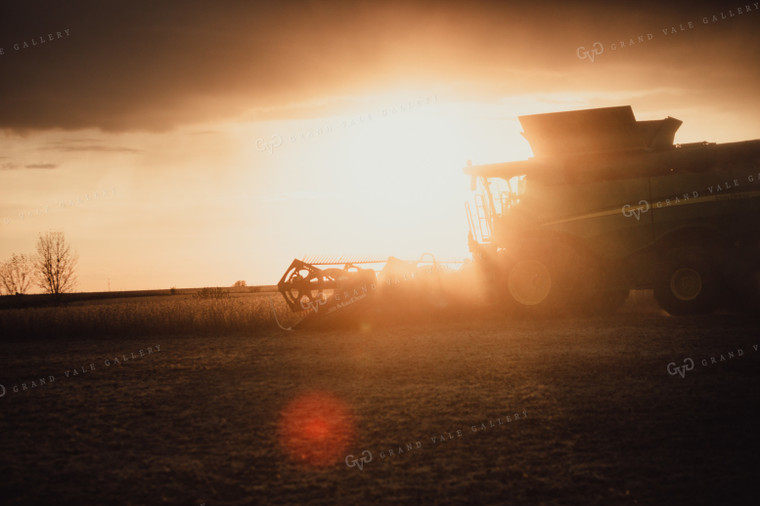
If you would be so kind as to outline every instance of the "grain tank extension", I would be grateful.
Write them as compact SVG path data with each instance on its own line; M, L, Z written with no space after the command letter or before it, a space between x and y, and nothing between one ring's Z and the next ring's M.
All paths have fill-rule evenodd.
M674 144L674 136L682 121L670 117L655 121L637 121L630 106L523 116L519 118L535 157L522 161L465 167L477 192L474 207L467 206L470 226L469 245L475 262L490 273L497 296L515 310L529 314L552 314L558 312L601 312L614 310L624 302L631 288L652 288L659 305L671 314L705 313L725 305L735 308L747 304L757 294L760 251L760 140L726 143Z

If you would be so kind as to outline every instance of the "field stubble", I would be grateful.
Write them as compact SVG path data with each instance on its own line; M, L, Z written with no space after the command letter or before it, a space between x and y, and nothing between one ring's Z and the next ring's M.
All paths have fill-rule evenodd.
M91 337L95 338L114 337L151 336L209 335L217 333L250 334L276 329L276 324L271 313L273 303L279 314L286 314L287 308L278 293L262 294L234 294L224 298L211 298L203 299L186 295L91 301L56 307L43 307L0 310L0 334L5 339L15 340L33 338L72 338Z
M0 383L6 387L44 375L55 375L56 382L3 397L0 424L0 496L5 504L372 504L426 503L555 504L748 504L757 484L759 438L756 427L760 354L753 351L760 326L756 318L724 315L673 319L642 303L614 317L515 321L496 315L452 321L287 333L254 319L236 332L175 332L159 339L122 331L102 313L97 322L114 335L91 323L92 333L57 339L19 340L2 343ZM345 405L351 427L339 450L359 457L365 449L374 456L361 470L340 460L319 467L295 460L282 441L283 414L294 401L318 392ZM699 367L683 378L667 374L666 364L693 356ZM698 360L744 347L745 357L703 368ZM157 300L154 316L171 319L172 306ZM96 370L68 378L63 372L92 363ZM500 425L496 421L523 409L528 416ZM227 311L252 309L251 302L239 301L227 306ZM161 351L140 357L138 351L159 345ZM304 431L310 430L308 411L303 414ZM197 321L187 319L182 328L194 329ZM410 443L416 448L400 454L397 449ZM132 329L151 323L137 318ZM115 366L113 356L130 358ZM116 302L114 312L128 312ZM264 297L252 303L269 305Z

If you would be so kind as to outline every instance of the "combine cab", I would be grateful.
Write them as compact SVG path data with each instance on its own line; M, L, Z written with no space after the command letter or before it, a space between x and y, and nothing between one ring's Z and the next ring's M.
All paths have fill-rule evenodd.
M760 250L760 140L720 144L706 142L680 145L672 143L681 121L669 117L658 121L636 121L630 106L524 116L520 120L535 157L524 161L465 167L477 192L474 208L468 207L470 249L476 263L491 274L495 295L519 313L548 315L563 312L611 312L623 304L631 288L652 288L661 307L672 314L704 313L717 309L723 303L735 308L748 302L757 291Z

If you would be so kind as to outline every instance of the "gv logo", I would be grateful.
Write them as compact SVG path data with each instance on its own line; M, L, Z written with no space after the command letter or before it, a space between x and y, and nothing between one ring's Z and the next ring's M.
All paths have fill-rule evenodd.
M357 467L361 470L363 470L363 465L372 461L372 453L368 450L364 450L362 453L362 457L356 458L352 455L346 456L345 460L347 467Z
M603 44L599 42L595 42L592 46L591 50L588 50L583 46L578 47L576 53L578 58L582 60L589 59L593 64L595 57L604 53L604 48Z
M682 366L675 366L675 362L670 362L667 366L667 370L670 375L674 375L679 374L684 379L687 371L692 371L694 368L694 361L690 358L685 358Z
M257 151L269 151L272 155L274 150L282 145L282 138L278 135L272 135L271 142L267 142L262 138L257 139L256 143L256 147Z
M642 214L648 212L650 209L650 205L648 201L641 199L636 207L634 207L629 204L624 205L622 208L622 213L625 217L629 217L633 216L639 221Z
M319 308L327 303L327 299L323 292L319 292L316 300L312 302L313 301L306 301L302 299L300 302L302 309L306 311L312 310L316 313L318 312Z

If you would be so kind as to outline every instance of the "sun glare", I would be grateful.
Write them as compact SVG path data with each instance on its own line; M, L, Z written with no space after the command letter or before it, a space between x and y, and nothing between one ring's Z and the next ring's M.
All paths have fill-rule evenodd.
M467 221L463 204L472 198L468 177L462 172L468 160L478 163L492 163L529 158L532 154L514 113L515 105L459 101L445 95L416 95L410 94L360 99L352 109L305 119L240 124L230 129L251 168L241 175L240 188L251 188L249 204L243 212L252 225L251 234L243 238L248 251L258 254L266 244L268 256L274 259L268 264L257 263L257 268L271 270L268 281L273 283L291 258L305 256L358 256L384 259L391 256L413 261L428 251L440 259L459 260L467 259Z

